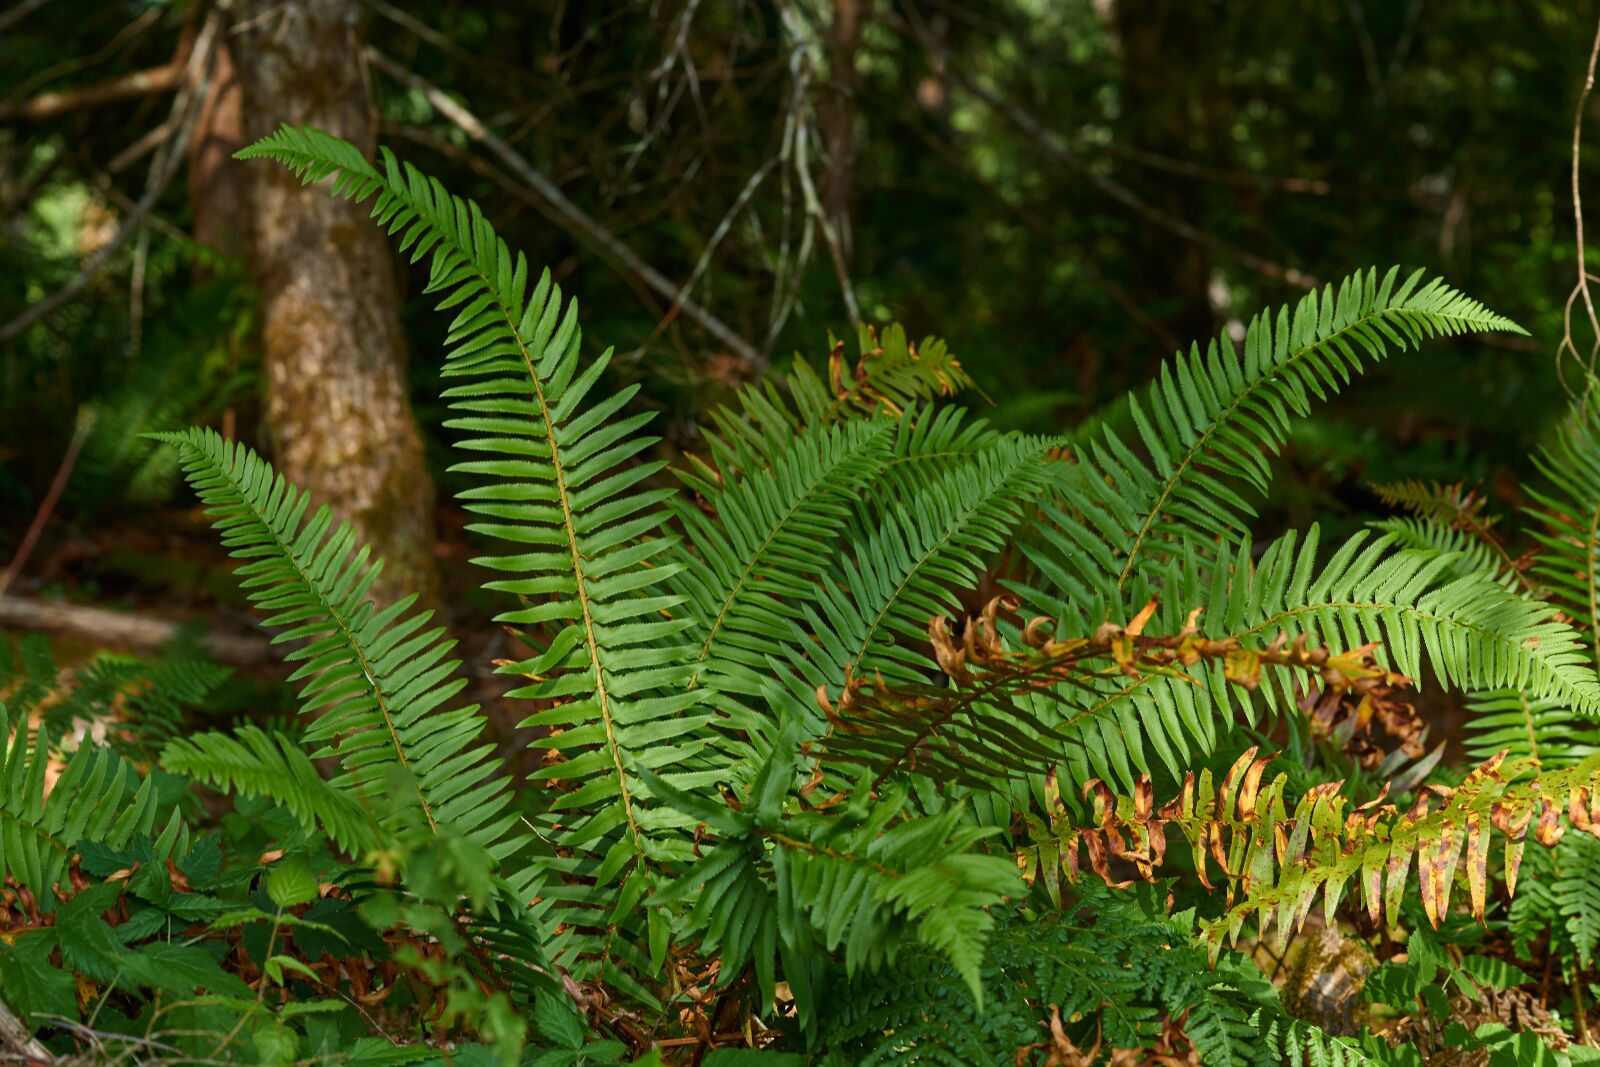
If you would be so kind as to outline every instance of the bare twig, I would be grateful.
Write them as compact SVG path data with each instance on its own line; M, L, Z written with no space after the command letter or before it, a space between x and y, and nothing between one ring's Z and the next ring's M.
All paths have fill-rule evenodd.
M0 14L0 34L8 31L16 24L46 4L50 0L20 0L22 1Z
M1103 149L1108 153L1151 168L1194 178L1199 180L1236 187L1255 188L1291 193L1324 196L1334 195L1335 190L1329 181L1316 178L1288 177L1220 169L1182 159L1178 159L1130 146L1110 144Z
M775 157L768 160L752 174L709 239L689 278L685 281L669 307L650 336L639 346L640 351L654 341L677 314L683 302L689 295L708 269L715 252L732 228L733 223L742 212L761 183L777 164L779 160Z
M73 435L49 487L4 574L0 576L0 599L4 598L6 591L20 574L50 518L69 480L84 442L93 424L93 415L81 415L75 426Z
M436 111L499 159L517 178L538 194L556 221L576 235L586 239L622 263L647 286L665 298L674 299L680 288L644 261L612 233L571 201L554 182L535 168L462 105L420 76L371 47L365 53L372 65L421 93ZM679 305L681 312L758 369L765 369L765 358L741 336L699 304L685 298Z
M169 119L147 131L133 142L122 149L106 164L106 173L113 175L119 173L150 152L156 149L170 139L175 129L173 121Z
M125 25L101 47L90 53L72 56L38 72L18 85L12 86L4 99L0 101L0 108L9 108L26 99L40 87L67 75L96 66L120 51L132 40L159 22L164 16L167 5L150 5L144 12ZM174 66L181 64L187 45L186 40L180 43Z
M141 229L156 203L177 172L200 111L200 105L209 87L208 75L197 77L198 72L205 70L217 24L217 17L214 12L206 21L189 56L189 71L182 84L195 88L180 90L173 107L173 119L182 116L179 128L170 145L170 151L159 173L154 175L145 193L129 212L116 232L84 265L77 275L59 290L29 308L14 320L0 328L0 343L12 339L77 296L83 290L135 232Z
M1597 25L1584 83L1580 91L1574 115L1572 143L1571 178L1577 261L1577 282L1565 305L1563 319L1563 337L1558 347L1556 363L1558 376L1565 388L1564 359L1569 355L1586 371L1585 393L1594 386L1596 352L1600 350L1600 324L1589 286L1589 276L1586 266L1585 232L1580 180L1581 142L1584 112L1594 87L1597 62L1600 58L1600 25ZM1572 311L1576 298L1581 295L1595 340L1586 361L1579 353L1572 335Z
M765 355L771 352L798 298L799 288L813 251L815 234L815 216L809 209L801 211L799 240L791 258L792 233L794 228L793 185L798 168L794 165L804 128L804 113L812 71L811 65L803 61L803 43L796 41L792 43L787 63L790 73L790 102L785 114L779 154L780 164L781 207L779 247L774 270L773 302L762 350Z
M807 213L814 221L830 254L848 317L853 327L861 321L860 310L849 275L842 238L817 193L810 170L809 151L811 140L808 103L802 98L796 111L794 165ZM781 21L793 44L791 63L805 67L804 83L809 84L814 78L809 51L810 43L794 11L786 1L779 0L778 8ZM798 84L802 81L798 71L795 75Z

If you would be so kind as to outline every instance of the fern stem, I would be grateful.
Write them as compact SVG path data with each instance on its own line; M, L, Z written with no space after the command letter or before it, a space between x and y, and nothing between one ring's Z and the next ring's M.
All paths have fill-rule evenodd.
M560 448L556 437L552 412L531 355L510 310L500 298L498 291L485 276L484 281L511 333L516 339L519 352L540 405L562 519L575 578L576 595L580 606L584 638L593 671L596 699L612 763L616 771L618 790L635 852L640 854L644 852L643 836L635 814L616 731L610 694L607 690L587 585L585 558L579 546Z

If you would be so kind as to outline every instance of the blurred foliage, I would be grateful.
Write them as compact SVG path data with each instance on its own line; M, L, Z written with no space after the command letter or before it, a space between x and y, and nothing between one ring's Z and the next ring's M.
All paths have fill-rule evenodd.
M1431 477L1506 486L1560 398L1549 367L1574 266L1569 169L1573 105L1596 11L1595 3L1222 3L842 0L394 5L374 0L363 7L367 39L382 55L454 96L589 215L668 279L779 364L796 349L816 357L847 310L823 237L813 234L802 263L803 166L820 187L831 179L822 126L836 106L850 110L856 146L848 211L849 278L864 318L944 334L1008 428L1059 433L1138 381L1175 348L1237 322L1238 311L1296 295L1290 278L1330 279L1378 258L1436 270L1530 329L1531 337L1495 347L1469 340L1387 366L1299 431L1286 459L1297 475L1267 515L1277 525L1383 510L1362 483ZM217 415L197 406L221 381L248 382L252 360L240 278L188 240L192 194L182 173L159 199L147 238L130 241L81 295L0 349L0 505L24 510L39 500L66 445L75 409L138 389L145 359L202 368L212 386L138 415L166 427ZM371 72L384 137L485 206L499 230L588 297L584 315L620 348L613 377L646 383L641 401L670 413L669 441L692 443L695 418L753 370L604 251L558 224L542 200L412 88L376 68ZM64 285L146 189L147 162L107 169L166 115L165 96L147 95L33 121L0 120L0 323ZM191 33L204 4L54 0L7 28L0 111L45 92L70 91L166 63ZM416 352L435 351L443 336L413 275L405 318ZM834 18L847 7L863 18L853 76L835 68ZM430 360L415 359L419 411L442 458ZM246 436L263 437L248 388L228 397ZM795 121L810 132L807 159L796 159ZM134 320L172 324L139 339Z

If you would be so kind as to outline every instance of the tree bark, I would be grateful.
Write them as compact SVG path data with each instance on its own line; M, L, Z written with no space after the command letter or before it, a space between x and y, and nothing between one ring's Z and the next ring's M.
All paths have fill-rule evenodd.
M821 125L826 167L823 177L822 201L824 209L837 234L842 255L848 261L853 250L851 211L853 174L857 153L856 118L861 79L857 66L857 53L861 44L863 16L869 0L833 0L833 16L827 35L830 81L821 100Z
M201 197L215 198L220 213L238 209L223 185L206 189L207 167L238 174L247 227L236 236L217 223L207 234L225 246L239 238L261 299L267 423L276 467L357 529L387 563L376 593L381 602L413 590L437 604L438 582L434 558L434 492L409 399L395 262L386 237L362 207L330 196L325 188L304 188L287 169L261 163L223 164L232 123L247 142L288 124L316 126L372 152L376 122L364 62L357 0L239 0L227 39L238 86L237 111L229 109L227 92L219 94L212 127L197 145Z

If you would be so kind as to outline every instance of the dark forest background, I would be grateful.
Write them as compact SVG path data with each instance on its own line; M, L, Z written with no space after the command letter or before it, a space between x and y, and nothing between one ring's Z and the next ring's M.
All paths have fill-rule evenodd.
M1427 267L1528 328L1527 338L1463 338L1387 364L1297 431L1263 525L1357 522L1384 509L1369 485L1404 478L1461 480L1492 499L1514 496L1525 454L1565 401L1555 356L1577 270L1572 189L1574 111L1597 17L1595 3L1530 0L1290 0L1182 3L1159 0L530 0L526 2L13 0L0 11L0 567L0 604L76 604L232 625L222 566L171 463L137 434L203 422L255 444L384 548L393 579L445 600L472 549L452 508L435 377L444 334L418 271L401 260L359 212L230 153L284 121L321 126L370 147L380 141L483 204L504 236L580 298L587 347L615 346L614 385L639 380L667 452L694 447L696 420L739 384L855 337L854 319L947 338L1002 426L1057 434L1118 413L1102 406L1177 350L1367 264Z

